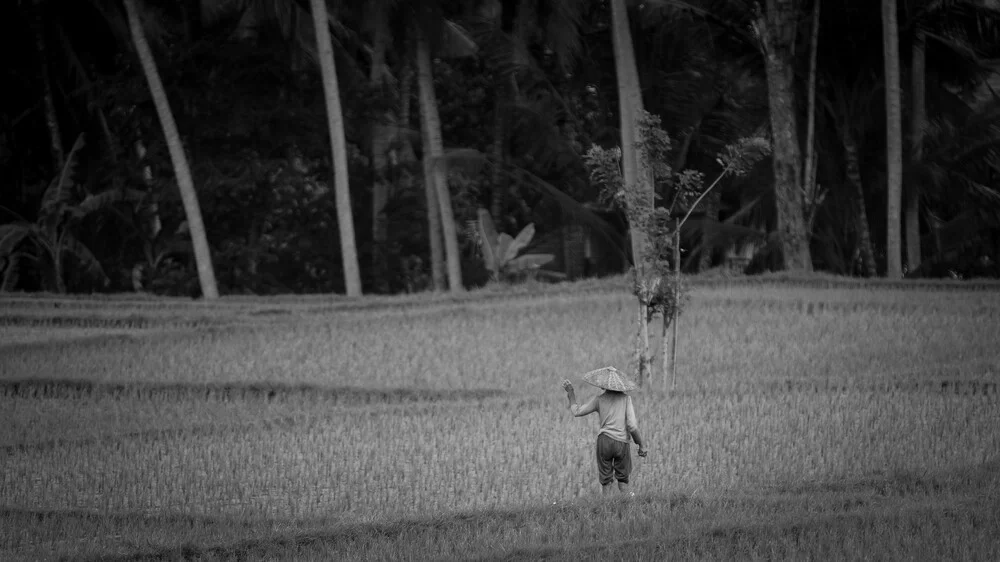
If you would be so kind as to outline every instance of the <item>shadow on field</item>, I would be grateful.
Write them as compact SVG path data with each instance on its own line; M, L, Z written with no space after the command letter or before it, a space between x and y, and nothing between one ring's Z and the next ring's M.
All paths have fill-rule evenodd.
M80 438L59 438L42 441L37 441L0 445L0 453L11 455L19 453L36 452L68 447L83 447L95 445L107 446L114 443L149 440L166 440L174 438L182 438L201 437L226 433L232 434L247 431L257 431L273 429L290 429L302 420L293 415L236 424L221 425L215 423L163 428L156 428L125 432L119 432Z
M1000 551L1000 509L997 502L1000 462L993 462L922 479L910 474L878 475L839 484L817 484L779 490L766 490L754 495L697 498L681 495L605 501L585 500L554 506L476 512L388 523L366 524L308 521L295 525L298 531L281 533L271 526L247 536L253 524L212 518L145 517L138 528L209 526L224 533L207 544L189 544L94 559L117 560L348 559L352 557L391 558L393 552L414 559L516 560L725 559L851 559L870 555L878 559L923 558L922 554L934 559L996 559ZM112 534L116 526L136 527L137 521L121 514L93 524ZM44 518L46 513L6 513L3 518Z
M400 544L401 548L413 541L423 541L430 537L464 537L485 529L499 530L529 526L541 527L559 516L621 519L633 505L640 502L646 505L656 505L664 509L674 510L686 505L700 505L700 501L681 495L672 497L640 500L636 502L616 501L568 504L557 507L535 507L512 510L500 510L462 513L440 517L367 524L339 524L333 521L329 526L334 530L305 532L259 538L220 545L186 545L116 557L99 556L90 560L138 561L192 559L202 560L253 559L289 559L310 551L363 549L366 544ZM310 521L303 524L314 530L318 527L317 522ZM119 516L119 521L128 522L127 516ZM216 525L225 519L213 521Z
M507 553L468 559L477 561L596 560L783 560L925 559L930 560L964 559L996 560L1000 552L1000 518L997 511L980 506L953 508L929 505L912 508L869 510L791 521L786 518L755 524L724 526L675 538L658 537L614 542L601 542L570 547L517 548Z
M228 383L224 384L156 383L135 382L131 383L99 382L75 379L47 379L34 378L21 380L0 380L0 397L42 399L68 399L72 400L106 398L126 400L177 401L203 400L208 401L247 401L311 403L362 405L407 403L430 401L456 401L481 400L505 395L505 391L485 389L475 390L454 389L444 390L400 388L375 389L359 387L329 387L309 384L287 385L276 383Z
M957 369L955 373L942 373L946 376L913 379L899 378L880 381L867 381L847 382L836 380L791 379L771 381L763 384L761 392L779 392L817 394L852 392L887 393L893 392L910 393L949 394L968 396L997 397L1000 393L1000 384L993 380L981 380L966 378L961 378L962 374Z

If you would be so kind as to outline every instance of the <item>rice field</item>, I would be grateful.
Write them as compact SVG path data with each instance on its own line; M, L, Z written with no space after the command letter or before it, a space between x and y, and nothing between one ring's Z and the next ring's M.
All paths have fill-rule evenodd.
M631 296L615 288L442 299L380 299L374 303L305 299L273 302L235 299L200 309L189 302L10 298L0 305L0 558L200 558L393 559L523 557L579 558L597 544L628 539L635 558L715 559L742 552L750 558L855 557L862 549L903 540L946 558L988 559L1000 546L985 529L1000 530L995 468L1000 444L1000 291L885 287L810 288L773 284L696 287L682 321L676 387L660 375L633 396L650 457L635 460L632 502L602 502L593 457L596 418L572 419L558 381L571 377L582 400L592 393L577 375L603 365L629 366L634 311ZM879 517L885 538L866 532L865 515L890 506L893 517ZM810 540L788 538L789 517L800 531L818 517L824 521ZM923 538L922 525L960 534L956 540ZM903 546L876 558L908 557ZM817 550L835 542L847 550Z

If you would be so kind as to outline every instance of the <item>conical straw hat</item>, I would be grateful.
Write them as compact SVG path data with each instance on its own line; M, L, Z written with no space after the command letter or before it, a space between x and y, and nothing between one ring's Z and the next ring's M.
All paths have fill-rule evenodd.
M605 367L587 373L583 375L583 380L588 383L602 389L622 392L626 392L637 389L637 385L624 374L614 367Z

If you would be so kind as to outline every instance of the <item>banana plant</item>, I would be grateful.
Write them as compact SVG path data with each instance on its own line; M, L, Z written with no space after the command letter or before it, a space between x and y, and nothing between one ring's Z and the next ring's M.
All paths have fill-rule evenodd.
M537 270L554 259L553 254L529 254L519 255L521 251L529 245L534 236L535 230L533 223L526 226L514 237L506 233L497 233L490 214L486 209L480 208L478 212L478 241L486 267L490 270L492 281L499 281Z
M142 193L135 190L117 190L79 196L80 189L74 176L79 153L84 144L84 136L79 135L59 174L49 185L43 194L36 221L32 222L22 217L11 223L0 225L0 292L16 289L22 265L31 264L41 272L46 288L61 293L66 293L64 265L66 257L72 256L78 265L91 276L107 284L108 278L96 257L75 235L76 227L89 215L110 208L118 202L142 197Z

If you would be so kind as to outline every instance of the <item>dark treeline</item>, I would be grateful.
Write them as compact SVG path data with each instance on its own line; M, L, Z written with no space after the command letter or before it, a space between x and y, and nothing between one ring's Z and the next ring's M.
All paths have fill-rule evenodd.
M682 268L691 273L721 266L746 270L813 269L854 276L1000 276L1000 104L992 87L1000 48L1000 11L991 0L827 0L646 0L177 0L15 0L0 4L4 99L0 126L0 290L143 291L168 294L360 292L383 293L480 286L499 274L486 266L478 210L487 210L497 231L515 236L531 224L535 234L511 251L547 255L541 270L508 272L556 280L625 271L631 258L627 224L591 181L584 157L590 146L620 146L620 76L617 72L612 5L626 6L643 108L659 118L670 139L670 169L715 176L726 147L755 134L774 138L773 153L744 175L727 177L702 202L682 232ZM655 192L668 200L673 185L667 180ZM892 116L901 115L901 135L892 135ZM332 50L317 47L328 32Z

